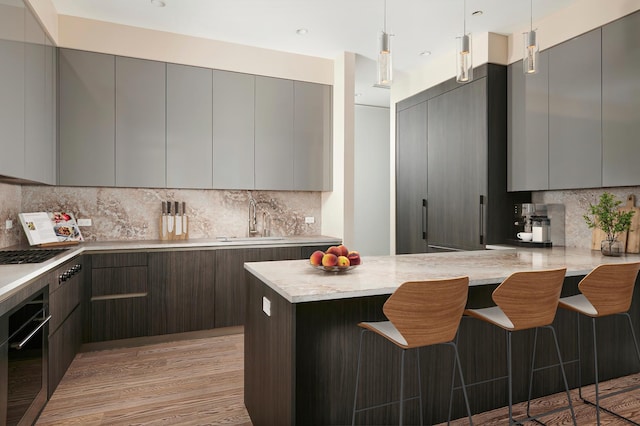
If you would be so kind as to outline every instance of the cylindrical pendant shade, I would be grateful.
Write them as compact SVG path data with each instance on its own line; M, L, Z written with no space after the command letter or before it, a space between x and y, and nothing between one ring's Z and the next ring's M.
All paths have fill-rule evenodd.
M538 69L539 50L536 38L536 33L533 29L531 31L523 34L523 42L524 47L523 54L523 72L526 74L533 74L537 73Z
M390 45L390 38L388 33L384 32L382 34L380 46L380 52L378 58L378 72L377 85L384 85L389 86L392 82L392 61Z
M473 70L471 42L471 36L466 34L459 38L459 44L457 54L457 67L456 80L461 83L465 83L471 81L473 78Z

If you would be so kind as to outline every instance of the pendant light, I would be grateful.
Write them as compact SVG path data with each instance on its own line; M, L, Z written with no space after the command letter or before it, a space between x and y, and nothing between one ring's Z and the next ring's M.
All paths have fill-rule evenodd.
M539 48L537 42L536 31L532 27L532 0L530 0L530 31L523 33L524 50L523 55L523 70L524 74L535 74L538 70Z
M456 58L457 73L456 74L456 81L460 83L466 83L472 81L473 77L472 50L471 49L472 45L471 34L466 34L466 0L463 0L463 32L462 36L458 38L459 42Z
M390 36L386 31L386 0L384 0L384 16L383 29L380 41L380 48L377 65L377 86L388 87L392 84L392 60L390 46Z

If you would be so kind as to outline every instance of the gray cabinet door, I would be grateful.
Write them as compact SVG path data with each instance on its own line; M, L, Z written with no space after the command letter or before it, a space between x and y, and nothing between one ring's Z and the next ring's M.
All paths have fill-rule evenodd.
M427 169L427 101L397 112L396 131L397 136L396 153L396 254L420 253L427 251L426 240Z
M293 108L294 102L293 81L267 77L256 77L255 120L255 188L262 190L294 190L293 179L293 165L294 161L293 152Z
M482 203L487 194L488 159L487 132L487 90L486 79L482 78L445 93L428 101L428 215L427 238L429 246L443 247L468 250L484 248L483 236L485 232L484 207Z
M331 108L331 86L295 81L294 86L294 161L293 165L294 171L294 189L306 191L328 191L332 189L331 150L332 135Z
M212 70L208 69L181 65L167 64L167 126L166 130L167 146L167 158L166 162L167 186L171 188L212 188L213 149L212 122Z
M215 70L213 80L213 187L219 189L254 189L254 116L255 79L254 75Z
M116 130L116 185L127 187L166 187L166 166L166 117L165 113L166 97L166 63L122 57L116 57Z
M98 186L115 186L115 57L111 55L66 49L58 49L59 80L58 93L59 105L59 185Z
M25 8L22 1L16 0L12 2L3 2L0 6L0 130L0 145L4 148L0 158L0 175L9 176L19 178L24 175L24 76L25 57L24 34L24 20Z
M549 189L562 189L600 187L602 183L601 173L602 167L601 100L601 30L597 29L550 49L549 54Z
M55 147L51 134L47 134L49 117L47 109L45 76L46 60L45 35L38 22L31 12L27 9L25 17L25 148L25 178L33 181L51 184L55 184Z
M544 190L549 188L549 136L548 132L549 124L548 95L549 97L548 51L540 53L539 69L538 73L524 76L521 60L508 67L508 163L508 191Z
M602 28L602 127L603 142L602 187L640 185L640 168L637 163L640 156L640 143L638 139L640 130L640 13L635 13Z

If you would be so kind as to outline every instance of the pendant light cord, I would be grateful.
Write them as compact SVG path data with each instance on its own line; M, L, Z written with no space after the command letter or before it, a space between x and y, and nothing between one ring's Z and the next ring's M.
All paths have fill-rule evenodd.
M466 0L463 0L463 36L466 35Z
M387 33L386 32L386 19L387 11L386 4L386 0L384 0L384 8L383 25L383 32Z
M532 28L532 4L533 0L530 0L530 31L534 30Z

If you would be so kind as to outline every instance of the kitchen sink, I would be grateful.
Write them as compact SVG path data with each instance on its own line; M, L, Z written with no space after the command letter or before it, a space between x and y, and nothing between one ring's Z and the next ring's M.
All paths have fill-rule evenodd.
M233 237L221 236L216 238L217 240L223 242L234 242L257 241L255 242L262 241L275 241L284 240L284 237L273 236L263 237Z

